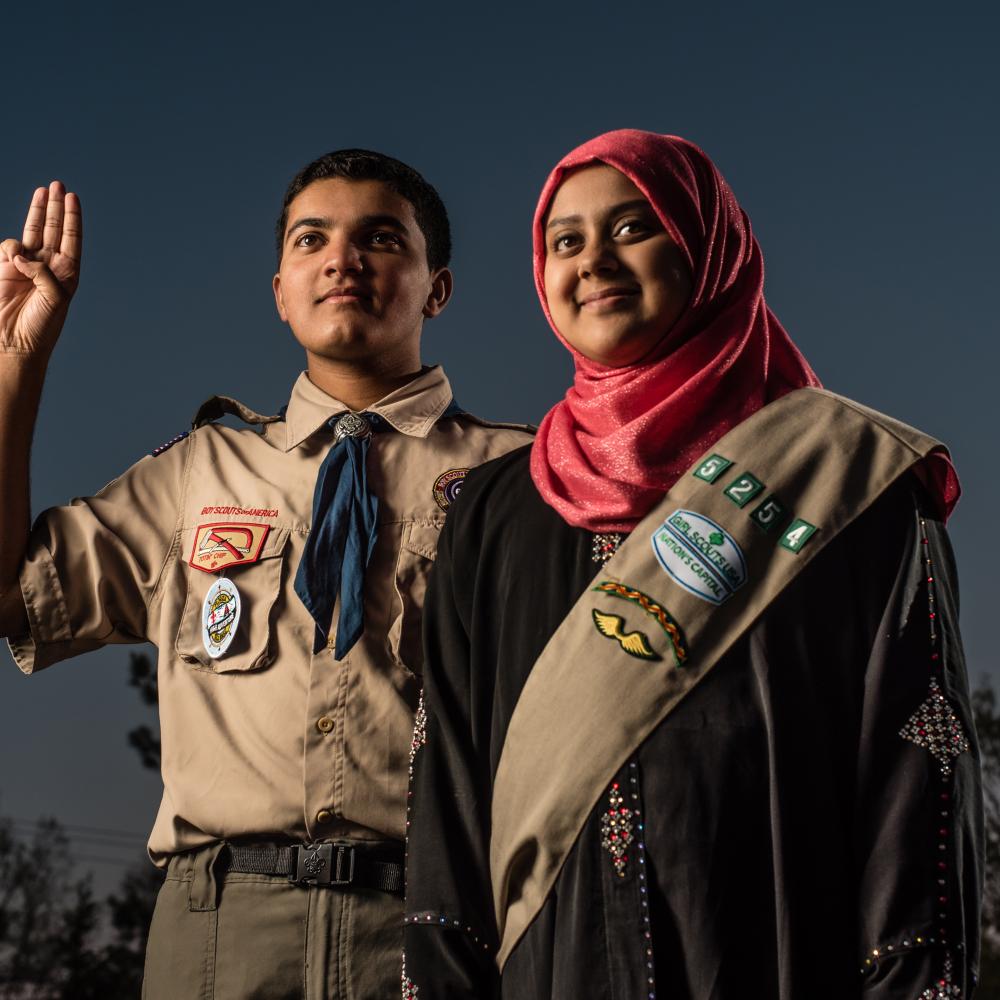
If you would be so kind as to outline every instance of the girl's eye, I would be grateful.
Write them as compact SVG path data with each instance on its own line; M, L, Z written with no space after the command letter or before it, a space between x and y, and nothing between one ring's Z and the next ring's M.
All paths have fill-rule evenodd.
M552 250L556 252L569 250L573 248L578 244L579 238L576 233L565 233L555 237L552 244Z
M639 219L629 219L623 221L616 230L615 235L635 235L644 233L648 231L648 227L644 221Z

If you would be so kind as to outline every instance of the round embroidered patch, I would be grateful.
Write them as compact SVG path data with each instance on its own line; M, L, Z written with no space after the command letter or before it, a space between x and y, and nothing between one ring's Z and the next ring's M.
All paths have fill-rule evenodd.
M442 510L446 510L460 493L469 469L465 468L448 470L439 476L433 485L433 493L435 501Z
M223 578L217 580L209 589L204 600L202 618L202 637L204 646L210 657L216 659L224 654L232 642L239 623L241 611L241 600L238 590L231 580Z

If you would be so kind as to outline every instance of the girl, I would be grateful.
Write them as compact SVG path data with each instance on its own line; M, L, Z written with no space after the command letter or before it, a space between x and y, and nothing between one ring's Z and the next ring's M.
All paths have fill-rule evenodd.
M912 429L825 391L763 300L763 261L746 216L706 154L682 139L625 129L600 136L569 154L554 170L541 195L534 226L534 276L544 312L576 364L575 384L544 419L534 444L475 470L446 524L426 605L424 698L413 741L404 997L721 1000L969 997L975 984L982 849L978 765L957 623L954 570L943 521L959 496L957 480L943 447Z

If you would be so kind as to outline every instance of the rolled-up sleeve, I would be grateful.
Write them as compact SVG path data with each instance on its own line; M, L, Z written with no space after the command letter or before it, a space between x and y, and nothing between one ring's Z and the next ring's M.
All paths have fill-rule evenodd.
M186 478L191 437L156 457L146 456L93 497L74 499L70 504L43 511L33 525L19 578L29 629L28 635L10 637L7 645L22 672L31 673L65 659L109 644L147 641L149 637L149 610L164 566L178 534L178 514Z

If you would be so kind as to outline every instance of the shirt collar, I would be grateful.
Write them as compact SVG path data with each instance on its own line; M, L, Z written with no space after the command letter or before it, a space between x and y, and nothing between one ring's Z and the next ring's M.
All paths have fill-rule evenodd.
M452 400L452 391L448 380L441 366L433 366L370 406L364 411L378 414L399 432L424 439ZM294 385L285 416L287 433L285 451L295 448L324 425L330 418L348 411L348 407L316 386L303 371Z

